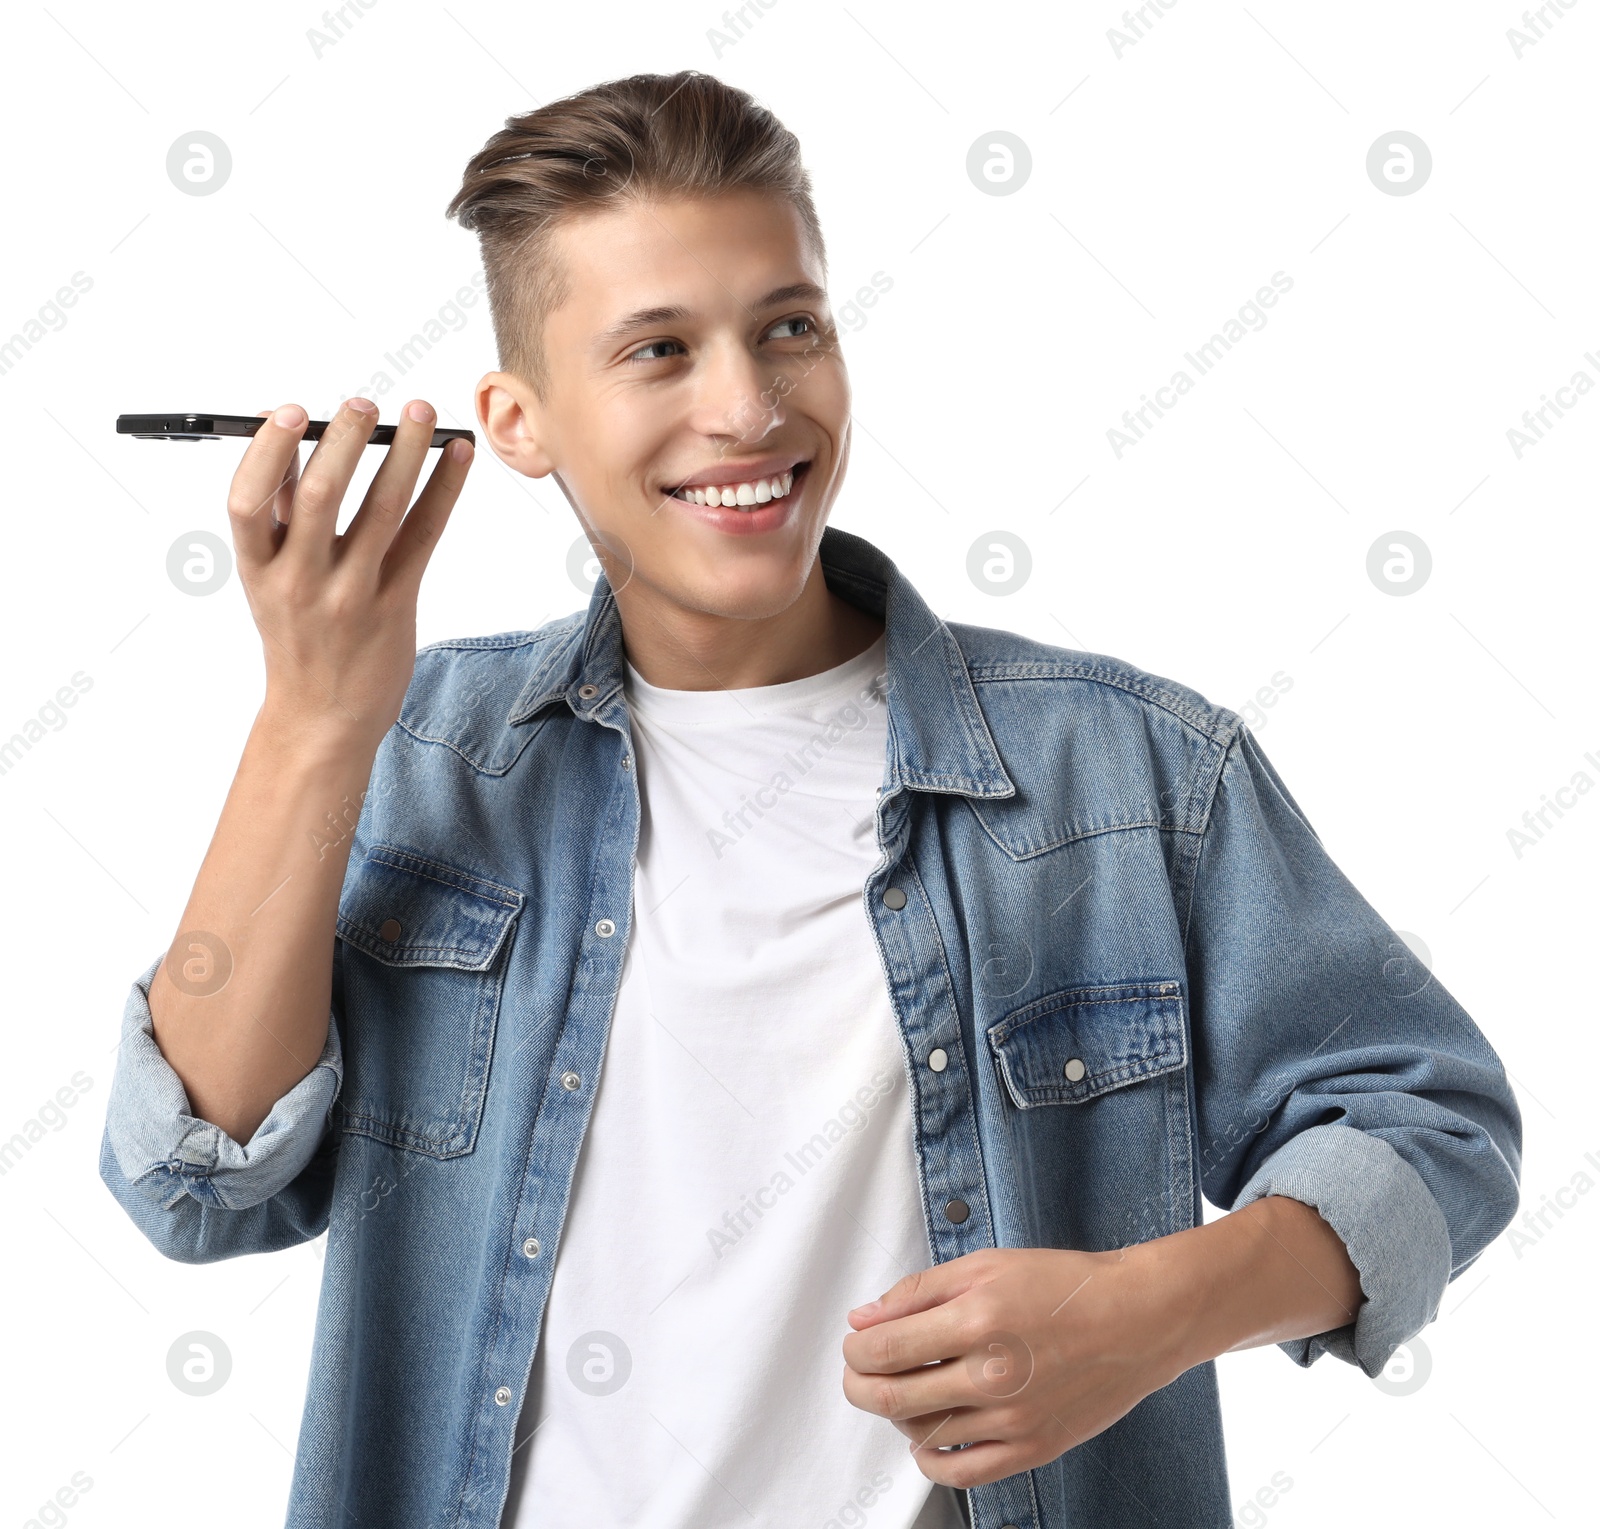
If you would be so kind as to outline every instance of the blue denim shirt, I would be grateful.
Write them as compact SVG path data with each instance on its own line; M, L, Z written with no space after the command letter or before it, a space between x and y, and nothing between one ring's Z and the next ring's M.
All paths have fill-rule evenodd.
M1437 1313L1444 1289L1514 1217L1520 1180L1521 1114L1499 1058L1471 1019L1342 874L1240 717L1189 689L1113 658L939 620L889 560L866 541L829 527L819 552L832 590L886 618L889 737L876 823L882 858L861 890L904 1046L922 1215L938 1262L989 1247L1113 1249L1196 1226L1203 1196L1224 1210L1276 1193L1314 1205L1346 1243L1365 1296L1351 1325L1278 1345L1301 1366L1328 1352L1372 1375ZM616 604L602 578L585 613L530 631L439 643L421 650L399 719L379 748L340 897L328 1043L313 1071L281 1098L247 1144L198 1119L152 1038L148 969L130 991L100 1161L104 1182L159 1251L187 1263L272 1251L330 1234L288 1518L294 1529L362 1522L398 1529L496 1529L519 1417L629 937L639 813ZM1232 1523L1215 1365L1207 1361L1151 1395L1110 1428L1047 1465L972 1489L962 1506L979 1529L1140 1529Z

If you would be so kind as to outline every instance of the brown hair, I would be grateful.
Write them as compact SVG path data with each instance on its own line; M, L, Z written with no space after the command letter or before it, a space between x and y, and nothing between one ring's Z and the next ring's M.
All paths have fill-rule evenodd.
M796 136L748 93L693 69L669 75L642 74L601 84L507 120L470 161L445 216L478 233L501 368L527 380L542 400L550 380L542 336L546 318L570 293L568 276L554 259L552 235L559 222L587 212L674 196L706 196L738 190L765 190L788 198L797 210L814 252L826 273L824 241Z

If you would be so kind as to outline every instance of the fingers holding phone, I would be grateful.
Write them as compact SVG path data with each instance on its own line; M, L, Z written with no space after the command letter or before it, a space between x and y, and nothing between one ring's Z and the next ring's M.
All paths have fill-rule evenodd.
M409 587L415 601L415 592L453 509L474 458L475 450L473 442L458 438L445 445L424 489L395 534L385 561L386 577Z
M247 567L264 565L276 552L290 516L299 474L298 446L309 419L304 408L289 403L274 411L259 411L267 421L250 440L232 480L227 506L242 578Z
M446 443L422 493L412 502L412 494L433 439L435 411L421 399L407 403L390 447L342 541L341 556L361 564L376 582L402 582L410 587L412 600L424 569L463 484L473 453L470 442L459 439Z
M300 454L297 441L289 455L286 472L280 481L271 508L271 523L276 543L286 529L292 510L293 498L298 486L300 471ZM259 415L270 419L273 411L263 410Z
M306 573L326 572L332 569L336 555L337 525L341 507L369 437L378 421L378 405L364 398L348 398L333 417L301 471L291 508L288 530L278 555Z
M343 536L337 530L340 507L377 421L377 407L366 400L349 400L329 422L302 470L297 452L308 423L304 409L286 404L257 427L234 476L228 502L242 584L264 643L267 673L265 710L295 728L327 729L357 745L374 749L397 715L414 666L416 599L423 570L464 482L473 452L466 441L451 441L409 513L407 507L433 435L431 406L418 399L408 406L356 515Z

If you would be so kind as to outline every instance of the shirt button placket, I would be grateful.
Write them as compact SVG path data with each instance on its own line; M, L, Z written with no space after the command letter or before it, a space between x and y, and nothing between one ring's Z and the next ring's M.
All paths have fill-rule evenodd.
M970 1216L970 1206L961 1198L952 1198L944 1204L944 1214L948 1222L958 1225L965 1222ZM901 887L891 885L885 888L881 895L882 904L891 911L902 911L907 905L907 894ZM948 1066L948 1053L942 1048L935 1048L928 1054L927 1064L933 1072L942 1073Z

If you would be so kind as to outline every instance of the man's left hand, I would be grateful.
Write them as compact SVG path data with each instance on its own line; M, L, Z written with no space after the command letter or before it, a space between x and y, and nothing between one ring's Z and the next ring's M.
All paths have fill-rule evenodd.
M1046 1463L1106 1429L1197 1361L1186 1353L1187 1328L1170 1269L1133 1246L1110 1252L1039 1249L991 1249L975 1252L903 1278L879 1300L847 1314L854 1331L843 1339L844 1391L851 1404L890 1419L909 1440L925 1477L961 1489L984 1484Z

